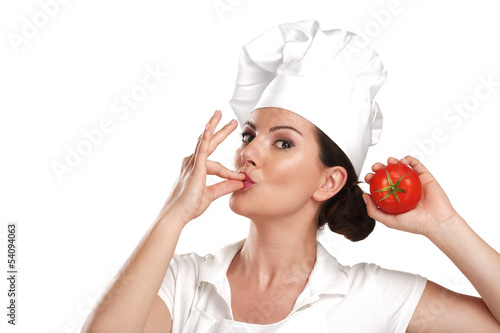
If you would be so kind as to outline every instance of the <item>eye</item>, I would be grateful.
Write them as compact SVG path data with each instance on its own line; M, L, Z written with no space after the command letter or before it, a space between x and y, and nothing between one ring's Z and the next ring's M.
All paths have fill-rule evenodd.
M242 142L246 143L250 143L254 138L255 137L251 134L247 132L243 132L241 135L242 139Z
M288 140L277 140L275 144L276 147L280 149L289 149L293 147L294 146L292 142Z

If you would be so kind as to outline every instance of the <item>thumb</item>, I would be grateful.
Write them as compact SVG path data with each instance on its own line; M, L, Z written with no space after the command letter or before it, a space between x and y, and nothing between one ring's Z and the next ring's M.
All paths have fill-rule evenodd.
M364 192L363 197L363 198L366 204L366 207L368 215L374 219L384 224L392 218L394 218L395 217L391 215L386 213L378 207L374 201L373 200L370 194Z

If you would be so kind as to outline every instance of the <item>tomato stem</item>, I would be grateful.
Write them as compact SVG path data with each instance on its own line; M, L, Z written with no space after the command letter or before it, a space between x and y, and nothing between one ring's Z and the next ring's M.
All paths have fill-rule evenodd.
M400 205L402 206L402 205L398 196L398 192L406 194L406 193L403 189L399 188L399 185L404 178L409 172L409 171L398 179L395 184L393 182L387 170L388 169L385 169L387 177L388 183L389 185L383 188L376 191L374 192L381 192L388 191L388 193L381 199L377 201L381 201L387 199L389 196L394 195L394 196Z

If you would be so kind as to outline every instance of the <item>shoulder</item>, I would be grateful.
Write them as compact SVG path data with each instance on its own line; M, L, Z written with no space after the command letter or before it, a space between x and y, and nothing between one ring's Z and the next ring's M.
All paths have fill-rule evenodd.
M349 284L369 283L386 284L395 283L399 281L402 283L407 283L412 282L415 280L426 280L419 275L396 270L384 268L376 264L363 262L352 265L344 265L338 262L337 260L322 244L318 243L318 254L317 258L318 264L317 268L320 270L323 276L330 276L335 275L342 280L349 282Z
M193 306L198 303L203 295L209 295L212 288L224 282L226 270L235 254L241 247L242 241L225 246L214 254L201 255L194 252L182 254L174 254L159 290L158 295L164 301L172 315L174 325L182 325L177 327L181 327L186 321Z
M214 256L210 254L202 256L196 253L187 253L185 254L174 254L163 280L158 294L165 302L171 313L173 313L174 298L179 301L179 295L181 295L183 299L192 299L195 295L199 279L200 266L207 260Z
M204 281L214 284L225 277L227 269L235 255L241 248L244 240L243 240L227 245L214 254L201 255L197 253L174 254L169 267L169 271L172 275L185 277L188 281L191 280L197 284Z
M423 290L423 287L425 287L426 279L420 275L402 271L380 267L379 265L372 263L359 263L353 266L342 266L343 270L351 281L369 281L377 285L379 288L384 286L391 289L406 288L411 285L418 286Z
M329 276L330 282L324 282L328 289L343 290L343 295L352 296L375 297L390 303L396 300L402 301L409 298L419 298L425 287L427 280L420 275L397 270L384 268L376 264L362 262L351 266L341 264L325 249L321 247L319 259L323 262L321 269L322 276Z
M346 286L343 301L338 305L345 308L347 313L354 311L362 311L370 314L369 318L372 323L378 322L385 331L396 332L404 332L408 325L427 284L427 279L419 275L401 271L385 268L373 263L359 263L352 266L337 264L337 269L345 276Z
M178 254L174 254L174 255L170 263L169 269L178 274L197 272L199 271L200 267L205 261L213 259L214 255L212 254L201 255L192 251L191 253Z

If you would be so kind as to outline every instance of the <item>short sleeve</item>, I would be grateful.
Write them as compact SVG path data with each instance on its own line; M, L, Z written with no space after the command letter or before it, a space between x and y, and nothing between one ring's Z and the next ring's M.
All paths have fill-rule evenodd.
M405 332L425 288L427 279L419 275L393 270L385 269L373 264L368 264L365 269L370 270L376 286L379 291L387 317L388 325L390 332Z
M197 296L197 287L200 265L205 259L205 258L193 253L188 254L174 255L168 268L162 283L157 294L164 302L170 312L173 322L174 331L178 331L176 327L182 327L187 319Z
M158 296L163 300L172 316L173 311L174 297L175 293L176 279L178 271L178 266L179 258L177 254L174 254L163 281L158 292Z

